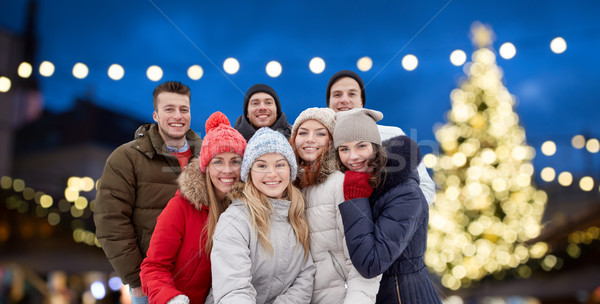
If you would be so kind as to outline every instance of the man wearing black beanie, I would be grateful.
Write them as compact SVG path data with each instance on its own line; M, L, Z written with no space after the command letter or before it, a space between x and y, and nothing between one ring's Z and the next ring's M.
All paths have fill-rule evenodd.
M279 98L274 89L266 84L255 84L249 88L244 97L244 103L243 114L237 118L234 128L240 132L247 141L253 136L256 131L262 127L268 127L283 134L288 138L290 137L292 126L288 123L286 115L282 112Z
M347 70L341 70L333 75L328 82L326 90L326 100L327 106L336 112L345 111L355 108L361 108L365 107L366 95L364 83L361 77L355 72ZM429 175L422 161L417 167L420 180L420 187L425 196L428 203L431 204L435 195L435 184ZM382 141L405 134L399 127L378 125L380 136Z

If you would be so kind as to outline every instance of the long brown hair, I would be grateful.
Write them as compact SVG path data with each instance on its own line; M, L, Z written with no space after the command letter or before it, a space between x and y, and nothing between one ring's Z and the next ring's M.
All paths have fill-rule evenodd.
M301 189L308 187L316 183L318 177L321 171L321 168L326 161L327 160L329 151L333 144L332 139L333 141L332 135L328 130L327 132L329 141L327 147L323 149L323 151L320 156L313 162L306 162L302 159L300 157L295 145L295 141L299 128L296 128L289 141L295 155L298 166L298 174L294 184Z
M367 166L373 170L370 173L369 184L372 188L376 189L382 182L382 180L385 180L385 167L387 163L387 154L381 146L377 144L371 143L374 152L372 158L368 162ZM342 163L338 153L336 153L336 157L341 171L345 172L349 169Z
M209 208L208 221L207 225L203 229L202 236L206 237L205 250L209 257L212 249L213 241L213 237L219 217L227 208L230 205L231 201L227 196L220 202L216 197L213 187L212 182L209 175L209 168L207 167L205 175L206 179L206 184L208 196L208 204Z
M257 233L259 240L264 248L273 253L273 247L270 241L270 215L274 212L272 206L268 197L257 189L252 181L251 173L249 174L244 187L243 193L246 199L244 201L248 207L250 215L251 222ZM288 218L293 229L296 235L297 243L302 245L304 249L304 258L308 258L309 248L309 233L308 226L304 214L304 198L300 191L291 183L289 183L284 193L284 198L290 200L290 206L288 214Z

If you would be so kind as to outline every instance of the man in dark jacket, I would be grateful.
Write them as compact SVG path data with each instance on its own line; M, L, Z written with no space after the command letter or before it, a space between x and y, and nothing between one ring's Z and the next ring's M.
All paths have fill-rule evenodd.
M281 111L281 105L278 96L272 87L264 84L256 84L249 88L245 95L243 114L237 118L234 128L240 132L247 141L253 136L256 131L262 127L268 127L283 134L286 138L290 137L292 126L288 123L286 115Z
M142 261L145 257L157 218L177 189L177 178L190 158L198 155L201 147L201 138L190 127L190 88L180 82L168 81L156 87L153 93L154 109L153 117L157 124L145 124L139 127L133 140L118 147L109 157L98 185L98 192L95 200L94 217L97 238L111 264L124 283L129 285L133 303L148 303L146 296L142 293L139 274Z

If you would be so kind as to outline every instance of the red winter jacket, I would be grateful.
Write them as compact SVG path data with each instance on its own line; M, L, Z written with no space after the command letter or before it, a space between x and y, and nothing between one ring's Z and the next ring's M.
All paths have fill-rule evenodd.
M180 188L175 195L169 202L158 218L147 255L141 266L140 276L144 293L148 296L150 303L158 303L163 304L178 295L183 294L187 296L192 304L199 303L204 303L211 286L211 273L210 258L204 250L206 238L201 236L203 230L208 221L208 198L206 187L205 175L199 171L198 160L192 160L181 174L178 180Z

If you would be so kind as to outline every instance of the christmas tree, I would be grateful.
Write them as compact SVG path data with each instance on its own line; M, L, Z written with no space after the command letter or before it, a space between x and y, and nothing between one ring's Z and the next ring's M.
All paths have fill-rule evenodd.
M515 269L526 276L532 271L524 264L531 258L539 258L549 250L545 243L530 244L525 242L538 236L542 227L540 223L547 199L546 192L536 189L532 182L534 170L531 161L536 151L526 144L525 130L519 126L519 116L514 112L515 100L502 83L503 72L497 65L492 43L494 35L490 28L476 22L471 29L472 39L476 49L472 56L472 61L465 65L466 79L450 93L452 108L447 114L447 123L436 130L435 135L441 147L440 155L436 157L430 154L429 162L434 171L434 179L439 188L435 201L431 207L427 248L425 260L430 270L440 275L443 286L452 289L466 287L490 274L500 277L509 269Z

